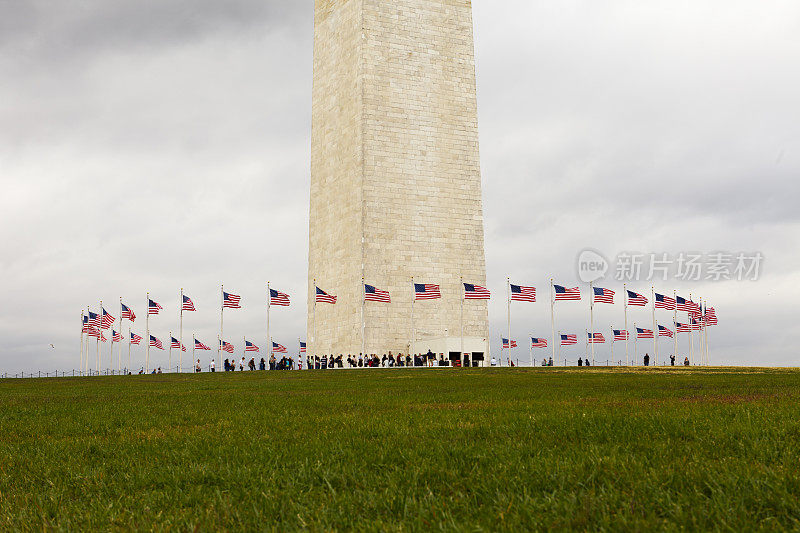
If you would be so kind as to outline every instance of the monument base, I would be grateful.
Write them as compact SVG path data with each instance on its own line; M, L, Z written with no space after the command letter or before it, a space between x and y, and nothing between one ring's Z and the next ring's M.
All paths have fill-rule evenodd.
M411 346L411 354L425 354L429 352L433 352L438 360L441 354L447 360L454 361L458 359L463 363L465 354L473 366L489 366L490 357L491 357L488 339L480 337L475 337L467 336L463 337L463 353L461 352L462 340L460 336L457 337L450 336L446 337L435 337L418 340Z

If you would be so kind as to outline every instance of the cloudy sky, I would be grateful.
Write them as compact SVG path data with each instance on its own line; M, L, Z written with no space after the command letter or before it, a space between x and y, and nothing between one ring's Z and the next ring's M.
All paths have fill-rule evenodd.
M265 281L294 296L295 306L272 313L274 339L293 349L304 334L307 247L313 16L312 0L86 0L80 1L0 0L0 350L0 372L65 370L78 366L80 310L101 300L118 317L120 295L139 314L134 330L143 335L146 290L165 307L165 313L151 321L151 330L163 339L177 329L177 299L182 286L200 309L184 320L184 338L194 333L208 345L216 341L220 283L243 296L244 310L227 312L225 335L239 344L245 334L264 345ZM550 336L549 277L565 285L577 285L576 255L587 247L601 252L613 265L605 285L621 293L622 282L614 279L614 261L621 253L696 254L733 253L764 254L757 282L671 279L654 282L658 290L703 296L716 307L721 324L709 333L713 363L791 365L798 364L800 275L800 4L792 0L608 1L473 0L489 289L503 295L506 278L540 288L540 303L514 305L513 337L526 347L526 335ZM587 327L588 306L585 302L558 304L558 329L581 334ZM596 330L622 326L622 305L598 307ZM490 306L494 350L505 323L505 302L498 296ZM651 325L650 309L631 309L628 320ZM649 293L652 282L642 279L630 288ZM133 367L142 365L144 349L134 348ZM167 365L167 353L152 356L154 364ZM609 359L607 344L597 349L597 359ZM658 322L669 325L672 316L659 310ZM574 359L584 348L572 348L564 353ZM111 365L107 344L102 366ZM515 355L527 360L527 347Z

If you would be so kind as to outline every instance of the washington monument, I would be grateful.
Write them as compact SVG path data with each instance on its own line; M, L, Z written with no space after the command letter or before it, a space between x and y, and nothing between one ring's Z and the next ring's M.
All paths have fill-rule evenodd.
M471 1L467 0L315 0L310 213L308 350L310 354L402 353L435 352L457 357L462 348L476 360L482 360L488 350L488 311L486 301L462 301L462 283L485 285L486 279ZM412 331L413 282L441 285L442 299L414 302ZM367 302L364 306L362 281L391 293L391 303ZM315 285L338 298L336 305L315 303Z

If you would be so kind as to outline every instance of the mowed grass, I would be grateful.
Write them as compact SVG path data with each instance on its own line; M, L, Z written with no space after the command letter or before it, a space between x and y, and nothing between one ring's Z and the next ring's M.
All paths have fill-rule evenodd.
M251 373L18 380L0 381L0 529L5 530L266 530L379 530L666 529L713 530L800 529L800 371L754 369L563 370L557 369L383 370Z

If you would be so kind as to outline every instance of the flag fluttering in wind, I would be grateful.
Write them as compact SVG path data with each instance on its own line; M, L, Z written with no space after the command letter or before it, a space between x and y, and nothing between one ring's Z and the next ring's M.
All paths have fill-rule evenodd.
M559 285L552 285L555 293L555 301L574 301L581 300L580 290L579 287L569 288Z
M307 346L306 342L300 341L300 353L307 353Z
M186 347L181 344L179 340L174 337L171 337L171 348L180 349L185 352L186 351L187 351Z
M577 345L577 335L575 334L563 334L561 335L560 336L561 342L561 346Z
M431 284L418 284L414 283L415 300L426 300L437 299L441 298L441 293L439 285Z
M108 329L112 326L115 321L115 317L114 317L103 308L102 309L102 317L101 321L102 329Z
M486 288L475 284L464 283L464 299L471 300L479 300L483 299L487 300L490 299L491 295L490 291Z
M509 349L509 339L503 338L502 339L502 347L505 349ZM517 343L516 341L512 339L510 345L511 348L515 348L517 347Z
M158 315L159 313L163 308L160 304L151 299L149 299L148 306L148 314L151 315Z
M676 306L678 311L692 312L693 308L693 302L682 297L676 295Z
M655 308L657 309L676 310L676 299L657 293L655 293Z
M511 296L511 300L513 301L536 302L536 289L533 287L510 284Z
M288 295L282 292L272 289L269 290L270 294L270 305L277 306L290 306L290 299Z
M547 340L543 338L538 338L532 337L531 340L531 347L534 348L546 348L547 346Z
M614 303L613 299L615 294L615 292L609 289L597 287L593 287L594 298L594 302L599 303L603 303L612 304Z
M282 345L274 342L272 343L273 349L273 353L287 353L287 349Z
M637 337L637 339L652 339L654 338L654 334L652 330L643 328L636 327Z
M121 342L121 334L118 332L112 329L112 343L115 342Z
M163 345L161 341L159 339L152 335L150 335L150 347L152 347L156 348L160 350L163 350Z
M674 336L674 332L668 328L664 326L660 325L658 325L659 335L661 337L667 337L671 338Z
M241 298L240 296L229 293L223 291L223 308L230 308L237 309L241 308L240 302Z
M613 329L614 341L621 341L628 340L629 338L629 332L626 330L621 330Z
M196 350L210 351L212 349L206 345L196 338L194 341L194 345Z
M86 333L88 332L90 327L89 322L89 318L86 314L82 315L82 333Z
M259 352L260 350L258 346L253 343L249 341L245 341L245 351L248 352Z
M628 305L635 306L644 306L648 303L648 299L644 296L640 294L633 291L627 290L627 301Z
M132 332L130 334L130 340L131 344L138 345L140 344L143 339L142 337Z
M588 333L588 343L593 344L601 343L605 343L605 339L602 333L597 332L599 333Z
M135 322L136 316L132 309L125 305L126 304L121 304L121 318L129 320L131 322Z
M88 325L95 328L99 329L101 324L100 315L96 313L89 311L88 314Z
M365 284L364 287L364 295L365 301L370 301L386 303L391 303L389 292L377 288L371 285Z
M686 333L690 332L690 326L687 324L676 322L675 321L676 331L676 332L681 333Z
M234 346L226 341L222 340L219 340L220 344L221 350L230 353L234 353Z
M196 311L195 305L194 304L190 297L183 295L182 300L182 305L181 310L186 311Z
M705 322L707 326L714 326L718 325L718 320L715 311L715 307L707 307L705 313Z
M318 303L323 303L336 304L337 298L336 296L327 293L318 287L315 287L315 301Z

